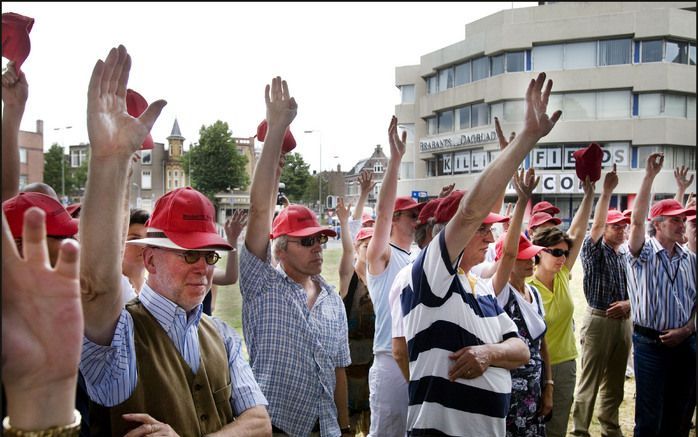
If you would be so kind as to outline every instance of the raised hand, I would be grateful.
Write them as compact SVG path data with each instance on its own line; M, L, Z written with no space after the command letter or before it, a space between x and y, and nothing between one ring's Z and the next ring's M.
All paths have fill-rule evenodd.
M584 193L585 196L589 196L594 194L595 188L595 182L590 181L588 174L582 184Z
M5 106L9 106L24 107L28 97L28 84L24 72L16 73L13 60L7 64L7 71L2 74L2 100Z
M344 201L344 197L340 197L339 196L337 205L336 210L337 217L341 223L343 223L347 222L350 215L350 211L351 205L347 207L345 207Z
M500 150L503 150L507 145L513 141L516 135L514 131L511 132L509 138L505 138L504 134L499 121L498 117L495 117L495 129L497 137L499 142Z
M664 154L661 152L656 152L648 156L646 163L646 174L652 177L656 177L656 176L661 170L663 166L664 160Z
M523 167L518 172L514 174L514 186L518 196L521 201L524 202L528 201L540 180L540 177L536 177L534 168L530 167L525 173Z
M79 279L79 247L76 241L68 238L62 242L55 268L50 267L46 238L45 213L37 208L31 208L25 213L23 232L23 258L18 252L3 213L2 225L2 379L9 398L8 412L12 415L13 425L22 428L19 422L20 417L29 413L21 409L41 402L46 408L56 402L58 407L64 402L71 406L63 423L70 423L83 335L83 318ZM56 419L53 408L42 412L42 421Z
M98 60L93 70L88 89L87 124L92 156L97 158L113 156L131 157L132 153L138 150L166 104L165 100L158 100L150 104L140 117L135 118L127 113L126 104L126 93L131 64L131 59L124 46L120 44L119 48L112 48L105 61Z
M550 117L546 113L553 82L550 79L543 90L546 77L546 73L540 73L536 79L531 81L526 92L525 101L524 128L522 133L536 137L541 138L548 134L552 129L561 116L562 111L558 110Z
M226 221L224 226L224 230L229 244L236 248L239 236L247 224L248 217L248 213L244 210L240 209L235 209L230 217Z
M443 186L438 196L438 198L444 198L448 196L454 189L455 187L455 183L454 183L447 185Z
M266 117L269 127L276 126L286 128L289 126L296 116L298 106L294 98L290 96L287 83L278 76L272 79L272 84L265 87Z
M377 184L372 181L372 176L373 172L369 168L361 171L358 177L358 181L360 186L361 194L365 194L369 193L372 188Z
M604 177L603 192L611 194L618 184L618 177L616 169L616 165L614 162L612 171L606 174L605 179Z
M407 132L403 131L401 136L398 135L397 128L398 120L396 116L392 116L388 131L389 137L389 141L391 153L391 157L395 157L402 158L405 152L406 148L405 144L406 142Z
M674 177L676 181L678 188L684 192L692 183L694 179L694 175L690 175L690 180L687 176L689 168L683 165L681 167L674 170Z

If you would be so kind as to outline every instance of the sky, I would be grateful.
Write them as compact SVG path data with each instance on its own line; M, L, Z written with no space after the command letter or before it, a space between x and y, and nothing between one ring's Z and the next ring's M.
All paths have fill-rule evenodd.
M228 123L233 136L248 137L255 135L257 126L265 117L264 87L277 75L288 81L290 93L298 101L298 114L290 128L298 144L297 150L312 169L335 169L338 163L347 172L361 159L369 157L378 143L388 155L387 128L400 95L394 81L397 66L419 64L419 57L465 39L465 24L505 9L535 6L538 2L505 2L473 3L462 2L346 3L229 3L183 2L81 3L3 2L3 12L15 12L36 19L30 33L31 53L22 67L29 84L29 96L21 128L34 132L37 118L44 120L44 146L46 150L55 142L66 144L88 143L85 121L87 83L96 60L105 58L111 48L123 43L133 59L128 87L137 91L150 102L160 98L169 101L152 130L153 141L165 143L177 118L186 148L198 141L200 128L221 120Z

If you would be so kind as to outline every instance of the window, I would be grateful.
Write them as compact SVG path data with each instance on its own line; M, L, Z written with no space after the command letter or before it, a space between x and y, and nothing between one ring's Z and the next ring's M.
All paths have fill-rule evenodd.
M19 178L19 189L22 190L28 183L28 176L26 175L20 175Z
M79 155L78 151L74 150L70 152L71 160L71 167L75 168L80 166Z
M471 82L471 73L470 68L471 64L470 62L466 62L455 66L455 86L462 85Z
M611 92L601 92L597 93L597 118L602 119L630 118L630 108L631 96L630 91L613 91Z
M474 127L481 126L489 124L488 104L484 103L476 104L471 106L471 126Z
M454 131L453 130L453 110L443 111L443 112L439 113L438 118L438 133L450 132Z
M180 180L176 179L174 181L174 187L177 188L179 187L179 181Z
M563 69L569 69L592 68L596 66L596 51L597 41L591 41L587 42L582 42L565 44L564 48Z
M686 97L681 95L666 94L663 95L664 99L664 115L668 117L679 117L681 118L686 117Z
M428 159L430 160L426 160L427 172L427 176L431 177L436 176L438 175L437 168L437 160L435 159Z
M560 70L562 69L563 53L563 45L559 44L554 45L534 46L532 52L534 71L539 71L537 72Z
M574 120L593 119L596 113L595 106L595 93L571 93L563 95L563 117L568 120Z
M374 162L373 171L375 173L383 173L384 169L383 165L381 161L376 161Z
M454 87L454 68L450 67L439 71L439 85L438 90L441 91Z
M647 157L652 154L659 151L659 147L655 146L643 146L641 147L637 147L638 156L637 163L637 168L641 168L644 169L646 165Z
M403 130L407 132L406 140L408 143L414 141L415 136L414 132L415 128L413 123L408 123L404 124L398 125L398 128ZM400 134L401 136L401 131Z
M689 97L682 95L658 93L646 93L638 95L639 105L639 117L666 117L689 118L695 118L695 97Z
M433 94L437 93L438 89L438 84L436 76L430 76L426 78L427 86L427 94Z
M142 150L141 153L141 164L144 165L151 165L152 163L152 150Z
M458 125L459 129L466 129L470 128L471 124L471 109L469 105L465 107L459 108L456 111L456 115L458 119Z
M504 54L499 55L490 57L491 72L491 76L500 75L498 74L503 74L505 69L504 65L505 59Z
M630 63L631 55L631 40L627 38L622 39L606 40L599 41L599 56L598 65L602 66L624 64Z
M654 62L661 62L663 58L663 48L664 40L650 40L648 41L642 41L641 50L641 63Z
M401 104L411 104L415 102L415 85L404 85L400 87L401 93Z
M518 52L511 52L506 54L506 72L517 72L525 70L525 51L520 51Z
M20 163L25 164L27 163L27 149L20 147L19 150Z
M179 175L178 176L178 171L174 171L174 178L177 179Z
M414 177L414 163L412 162L401 162L400 167L400 178L403 179L413 179Z
M660 115L661 97L661 93L645 93L643 94L639 94L639 117L656 117Z
M437 122L436 117L430 117L425 120L427 124L427 134L430 135L435 135L437 132Z
M503 118L508 122L520 122L524 120L524 116L525 102L522 100L517 100L515 101L508 101L504 103L504 109Z
M496 103L490 104L490 117L493 123L496 116L501 121L505 120L504 119L504 103L500 102Z
M379 195L381 186L382 185L382 181L378 181L375 185L373 190L373 194L375 198L376 197Z
M472 80L475 81L489 77L489 59L486 57L482 57L472 61Z
M668 41L666 43L666 56L665 60L668 62L686 64L688 61L688 45L686 42Z
M687 99L687 118L690 119L696 119L696 97L694 96L688 96Z
M152 189L151 175L151 171L149 170L142 170L141 175L141 189Z
M694 44L690 44L689 49L689 64L692 65L696 65L696 45Z

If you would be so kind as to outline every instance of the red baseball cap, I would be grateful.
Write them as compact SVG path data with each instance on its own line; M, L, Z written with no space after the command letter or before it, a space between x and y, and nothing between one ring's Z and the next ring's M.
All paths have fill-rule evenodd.
M337 235L335 231L330 228L321 226L318 221L313 211L301 205L292 204L282 210L273 221L271 237L269 238L274 239L284 235L295 237L305 237L320 234L324 234L333 237Z
M606 224L614 224L622 222L629 224L631 220L629 216L625 216L623 212L615 209L609 209L607 217Z
M599 144L595 143L591 143L588 147L578 150L573 153L575 160L575 168L578 178L583 181L588 175L591 182L599 180L601 176L601 165L603 156L603 152Z
M556 226L561 224L561 220L545 212L539 212L532 215L529 221L529 229L533 229L547 222L552 222Z
M73 237L78 233L78 220L73 218L58 200L50 196L41 193L33 192L20 192L19 194L5 201L2 205L12 234L14 238L21 238L22 234L25 211L32 207L37 207L43 210L46 216L46 232L48 236Z
M370 225L369 224L369 222L372 226L375 222L375 219L369 214L365 212L362 214L361 221L362 219L362 226Z
M520 234L518 251L516 259L523 260L527 260L532 258L546 247L532 244L532 243L524 234ZM497 241L495 246L496 256L495 260L501 259L503 255L504 242L508 233L503 233Z
M370 227L363 227L362 229L361 227L355 238L356 243L357 242L367 238L371 238L372 237L374 232L374 228Z
M425 203L419 203L415 201L412 197L406 196L401 196L396 198L394 205L393 212L405 211L416 208L420 210L427 204Z
M462 198L466 192L459 190L454 190L449 195L444 198L442 198L436 210L434 215L436 223L446 223L455 215ZM482 224L489 224L505 222L509 221L509 217L508 217L493 213L489 213L482 222Z
M68 205L66 208L67 212L74 218L78 218L81 208L81 204L79 203L73 203L75 204Z
M649 218L651 219L660 216L672 216L685 215L687 216L696 214L696 208L691 208L685 209L679 202L673 199L666 199L655 203L650 210Z
M35 19L15 13L9 12L2 14L2 28L1 32L2 42L2 56L14 62L16 73L19 74L23 63L29 55L31 47L29 35Z
M296 147L296 142L289 128L285 133L282 146L282 154L288 153ZM258 126L257 131L257 139L262 142L264 142L268 128L268 124L265 118Z
M213 205L209 199L201 193L190 187L184 187L170 191L157 200L152 214L146 224L147 231L146 238L131 240L126 243L130 244L161 247L180 250L232 250L233 248L226 240L218 235L214 221L215 213Z
M532 209L531 214L534 214L538 212L544 212L548 213L553 216L561 211L561 210L549 202L545 201L542 201L535 204Z
M418 225L422 225L426 224L429 219L435 216L435 213L441 201L441 198L436 198L428 201L419 213L418 220Z
M138 118L148 108L148 104L144 97L132 89L127 89L126 98L127 111L129 115ZM141 150L153 149L154 145L152 137L150 133L148 133L141 147Z
M630 218L632 214L632 209L627 209L622 212L622 213L625 217Z

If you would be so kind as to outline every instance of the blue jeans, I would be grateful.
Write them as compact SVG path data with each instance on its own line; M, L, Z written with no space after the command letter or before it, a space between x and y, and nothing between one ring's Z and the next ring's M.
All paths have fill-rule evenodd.
M696 336L692 335L681 344L673 348L666 347L658 341L634 332L633 338L635 376L636 382L635 424L634 437L677 436L688 436L692 414L695 404L696 364Z

